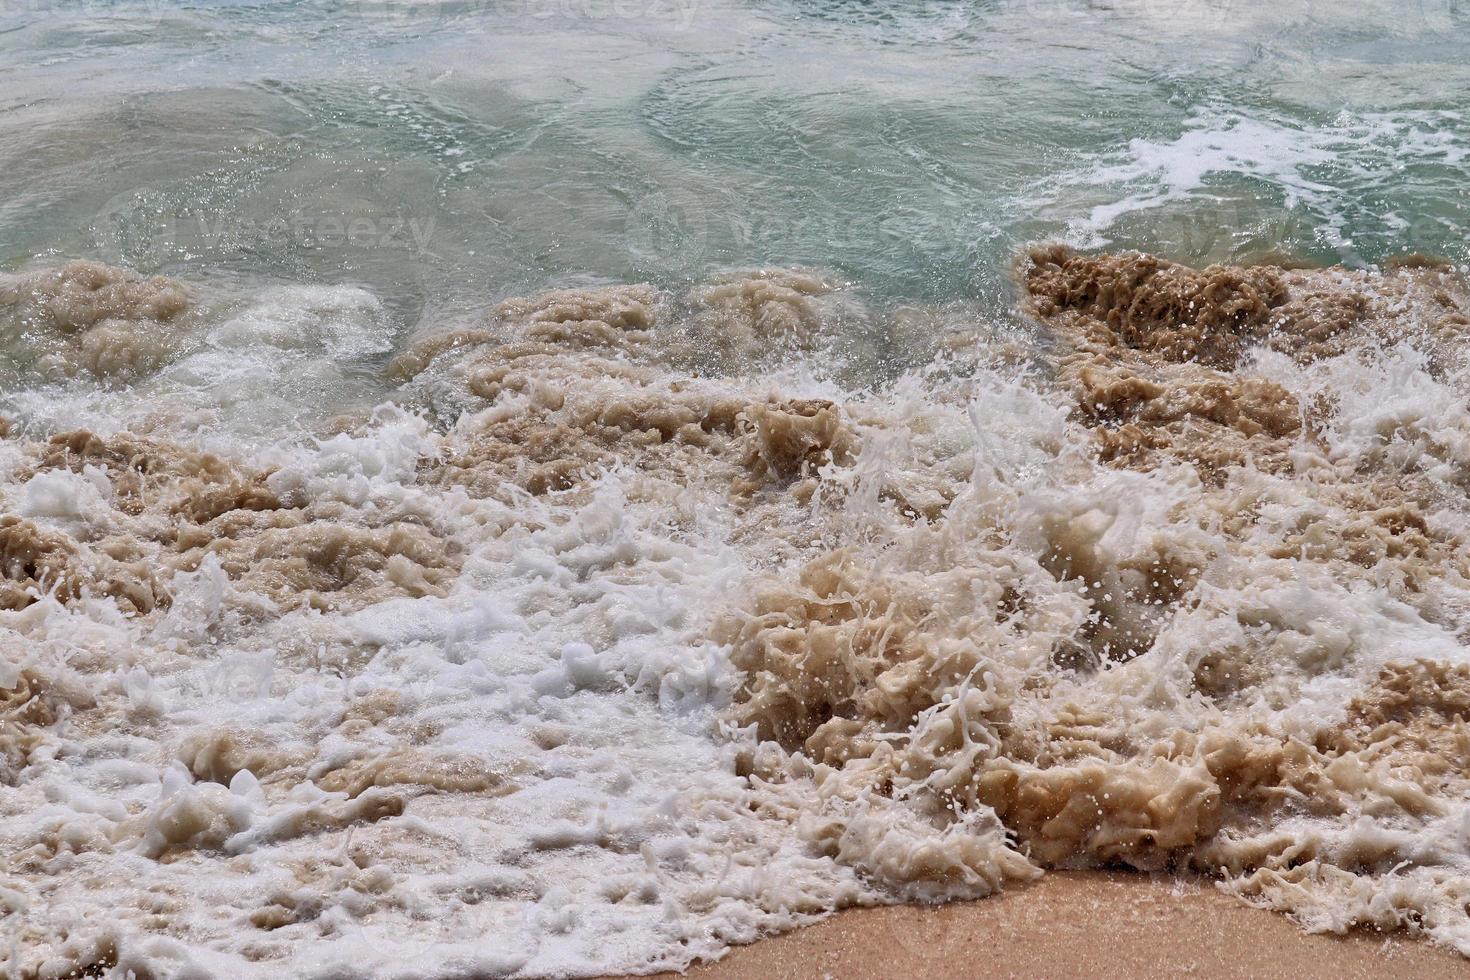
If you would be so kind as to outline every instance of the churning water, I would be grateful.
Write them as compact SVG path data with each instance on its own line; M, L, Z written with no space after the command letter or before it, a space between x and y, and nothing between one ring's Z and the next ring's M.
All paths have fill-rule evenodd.
M0 850L3 972L41 978L114 969L161 977L592 975L676 967L848 905L982 896L1056 866L1190 869L1314 929L1402 928L1470 955L1470 298L1470 10L1458 1L1124 0L495 0L194 3L0 0Z

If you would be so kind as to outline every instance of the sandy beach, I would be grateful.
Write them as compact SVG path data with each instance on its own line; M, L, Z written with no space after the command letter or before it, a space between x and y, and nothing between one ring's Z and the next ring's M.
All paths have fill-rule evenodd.
M732 950L723 960L689 969L690 980L862 980L902 976L1025 978L1109 977L1118 980L1167 976L1238 978L1294 977L1303 980L1465 977L1470 965L1455 953L1407 938L1360 932L1345 936L1305 934L1286 917L1248 906L1203 882L1118 873L1059 873L986 900L933 907L905 906L849 910L811 927Z

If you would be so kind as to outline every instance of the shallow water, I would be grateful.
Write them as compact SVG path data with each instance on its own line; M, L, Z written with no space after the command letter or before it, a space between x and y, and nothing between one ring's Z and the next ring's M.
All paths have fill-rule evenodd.
M1360 5L1139 0L1110 5L1064 0L988 3L724 3L713 0L502 0L383 3L7 4L0 46L8 66L1 147L5 257L12 263L50 252L104 258L145 270L265 281L362 283L390 304L401 328L445 311L475 310L488 297L577 280L699 279L713 269L803 262L831 269L889 297L1002 301L1002 266L1022 243L1059 234L1196 261L1236 258L1275 248L1318 262L1373 263L1407 248L1464 260L1465 170L1470 18L1449 0Z
M15 872L0 885L10 971L39 977L96 967L174 975L581 975L675 967L845 905L981 895L1054 866L1188 867L1316 929L1402 928L1470 953L1470 745L1456 716L1470 714L1470 364L1464 274L1470 264L1470 11L1451 0L1364 4L1175 0L864 3L707 0L51 4L0 5L0 811ZM1051 239L1091 253L1139 249L1206 270L1027 248Z

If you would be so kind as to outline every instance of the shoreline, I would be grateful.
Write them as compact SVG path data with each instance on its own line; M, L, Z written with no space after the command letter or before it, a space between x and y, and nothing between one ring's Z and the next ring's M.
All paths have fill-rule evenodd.
M1012 888L986 899L935 906L894 906L848 909L816 924L735 948L719 961L694 965L682 976L695 980L874 980L896 976L1051 978L1092 977L1127 980L1180 975L1215 978L1293 977L1302 980L1381 980L1398 977L1431 979L1465 977L1470 963L1451 950L1406 936L1356 931L1343 936L1305 933L1285 915L1258 909L1215 889L1208 880L1116 872L1052 872L1030 885ZM681 974L660 973L659 980L670 980Z

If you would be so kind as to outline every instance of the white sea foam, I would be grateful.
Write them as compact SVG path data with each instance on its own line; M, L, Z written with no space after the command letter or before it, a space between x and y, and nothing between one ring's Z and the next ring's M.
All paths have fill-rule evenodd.
M566 291L505 303L476 330L419 345L394 370L414 376L391 400L316 435L259 435L255 418L198 453L193 422L155 423L143 438L127 392L76 382L55 405L13 394L19 435L2 441L0 506L27 523L0 526L0 687L0 846L9 856L7 970L30 977L105 966L163 976L570 976L674 968L851 904L982 896L1057 865L1190 866L1316 927L1407 926L1469 954L1465 781L1372 734L1374 711L1426 739L1455 738L1445 716L1397 716L1394 684L1420 685L1424 710L1469 692L1470 590L1463 547L1470 507L1470 416L1444 344L1463 342L1428 295L1464 296L1443 272L1283 274L1289 295L1326 296L1321 309L1278 304L1262 315L1315 327L1343 295L1376 290L1384 305L1315 357L1247 345L1236 364L1211 369L1176 355L1189 315L1124 344L1081 311L1032 310L1056 334L1030 370L983 324L941 346L966 351L877 390L839 385L825 350L859 303L816 276L771 270L671 297L642 286ZM206 321L202 351L230 349L255 366L380 350L375 303L359 291L301 289L272 294ZM194 353L138 381L139 391L187 400L222 392ZM1107 455L1125 420L1142 433L1133 457ZM1163 292L1202 273L1144 266ZM102 418L93 436L40 437ZM237 389L206 410L228 421ZM278 397L308 406L315 393L287 387Z
M1360 188L1391 184L1408 168L1425 164L1455 169L1470 158L1461 113L1447 110L1342 113L1317 125L1209 106L1196 111L1181 123L1176 138L1133 138L1115 154L1061 176L1055 185L1067 191L1053 200L1095 197L1101 189L1111 198L1069 222L1069 236L1086 248L1108 244L1110 232L1124 216L1185 201L1216 202L1203 211L1225 216L1220 223L1231 228L1255 209L1245 196L1275 198L1287 210L1309 213L1344 259L1360 259L1349 229L1362 224L1360 216L1347 213L1341 189L1345 181ZM1380 210L1372 216L1387 231L1404 232L1411 218L1391 210Z

